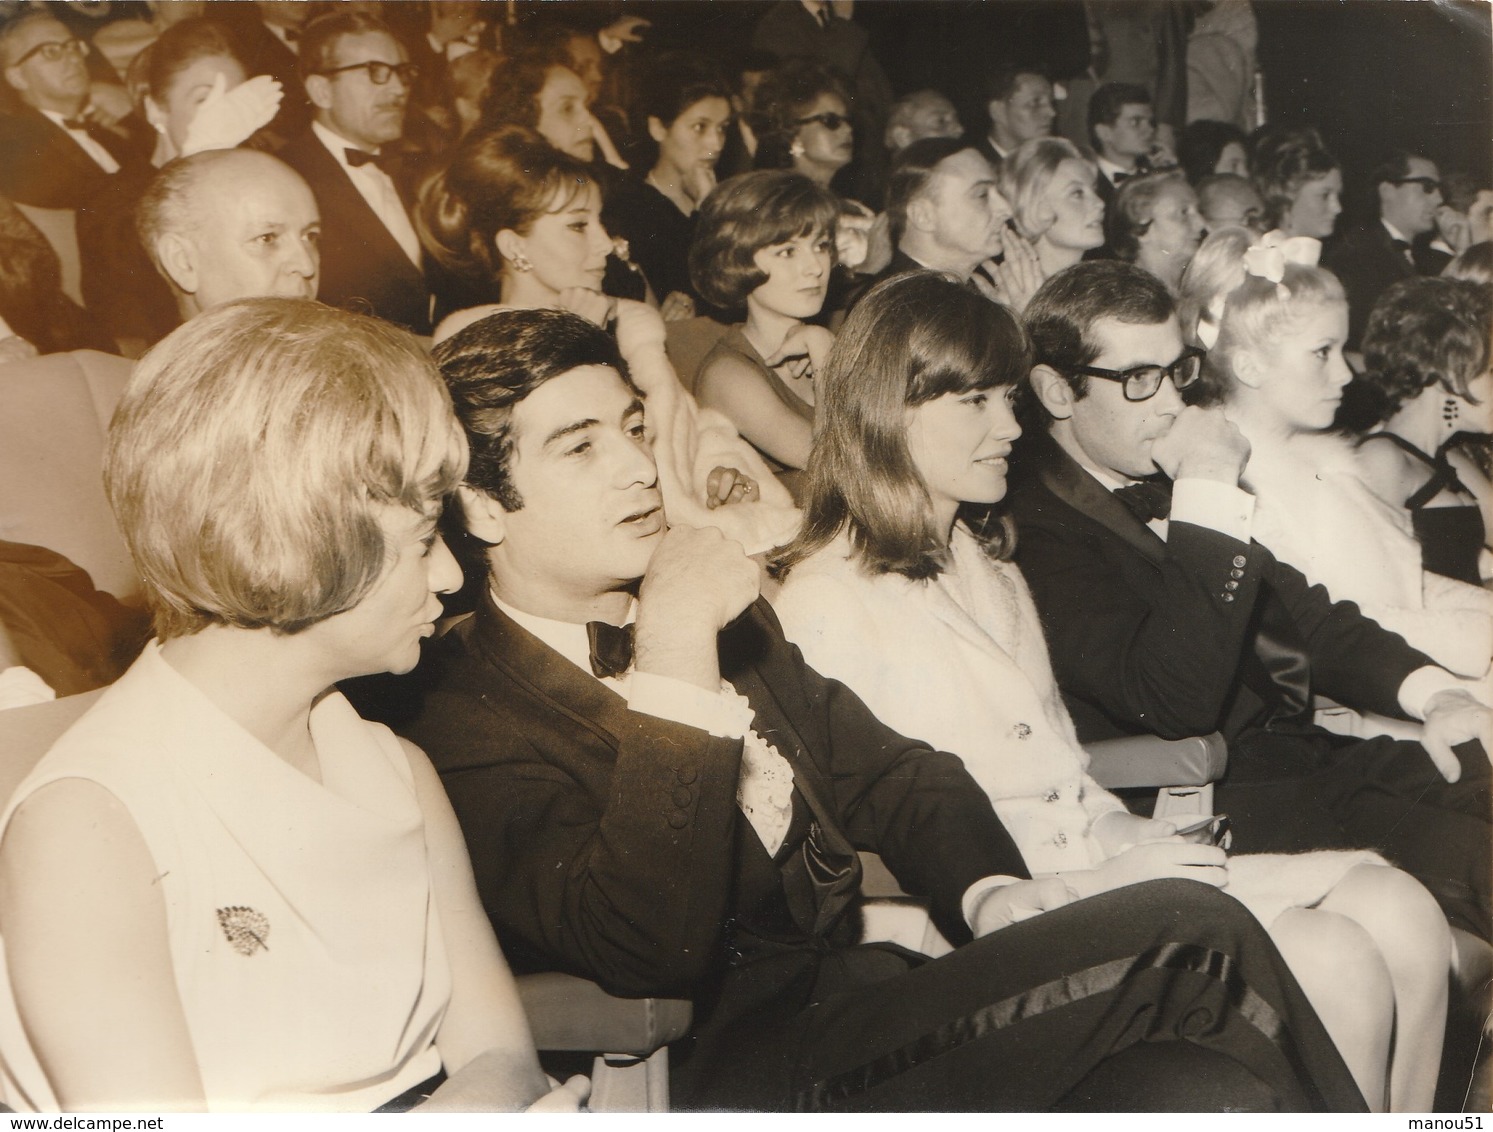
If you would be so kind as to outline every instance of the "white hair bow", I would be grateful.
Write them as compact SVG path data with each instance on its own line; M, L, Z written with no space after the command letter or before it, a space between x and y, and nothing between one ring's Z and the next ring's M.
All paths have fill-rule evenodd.
M1247 249L1244 256L1244 265L1247 273L1276 284L1276 296L1282 301L1290 299L1291 292L1282 282L1286 263L1292 263L1305 266L1317 266L1321 251L1321 242L1313 237L1288 237L1278 230L1273 230L1265 235L1258 244Z

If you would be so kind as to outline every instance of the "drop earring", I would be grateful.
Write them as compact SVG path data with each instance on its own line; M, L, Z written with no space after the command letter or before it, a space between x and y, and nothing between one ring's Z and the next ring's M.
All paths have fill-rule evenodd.
M1452 426L1456 424L1460 416L1460 405L1457 398L1447 397L1443 401L1442 415L1445 425Z

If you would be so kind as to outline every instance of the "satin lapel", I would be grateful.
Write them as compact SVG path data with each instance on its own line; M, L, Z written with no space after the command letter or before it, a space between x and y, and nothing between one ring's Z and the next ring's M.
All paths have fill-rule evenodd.
M1048 437L1045 442L1044 462L1039 473L1040 481L1058 498L1102 525L1135 549L1156 566L1161 566L1165 556L1165 542L1131 512L1108 490L1064 452Z
M488 662L505 671L517 684L526 688L554 711L594 734L614 752L620 747L620 736L628 708L623 698L519 626L499 610L489 596L484 596L473 626L477 647Z
M839 921L860 890L861 869L858 853L840 827L837 816L828 801L830 793L793 718L761 664L768 650L764 637L770 631L750 609L722 634L722 669L733 686L750 701L755 714L754 729L782 755L793 770L796 794L812 815L809 831L802 844L783 861L780 868L789 907L799 928L815 938L825 938Z

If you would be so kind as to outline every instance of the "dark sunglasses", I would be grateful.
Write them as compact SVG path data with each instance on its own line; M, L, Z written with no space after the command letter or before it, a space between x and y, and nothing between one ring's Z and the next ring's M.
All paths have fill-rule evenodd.
M805 125L816 122L831 132L837 131L843 126L848 126L852 123L850 117L834 112L826 112L795 120L797 125Z
M68 54L82 59L88 53L88 46L85 42L74 38L61 41L54 41L38 44L18 58L11 66L19 66L34 56L39 55L47 62L54 63Z
M1438 179L1422 176L1395 178L1390 180L1389 183L1398 186L1409 184L1418 184L1427 195L1442 191L1442 184Z
M420 66L408 62L395 65L379 61L368 61L316 72L322 75L328 77L355 70L366 70L370 81L375 85L386 85L391 77L397 75L404 86L410 87L420 74Z
M1149 399L1157 393L1164 379L1170 378L1175 389L1180 391L1193 385L1200 377L1204 351L1189 346L1174 362L1167 365L1144 365L1121 371L1092 367L1073 367L1069 376L1085 376L1120 382L1125 400L1133 402L1141 402Z

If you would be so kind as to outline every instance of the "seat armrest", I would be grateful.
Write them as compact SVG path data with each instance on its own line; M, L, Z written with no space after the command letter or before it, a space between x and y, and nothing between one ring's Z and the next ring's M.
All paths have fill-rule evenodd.
M622 1054L643 1058L687 1033L692 1020L692 1004L685 1000L650 998L620 998L606 993L597 984L573 975L556 972L521 975L515 981L539 1051L583 1051Z
M1213 734L1168 740L1153 736L1134 736L1096 741L1083 745L1090 758L1089 772L1095 780L1108 789L1157 788L1172 786L1202 786L1221 778L1227 766L1227 746L1221 734Z

